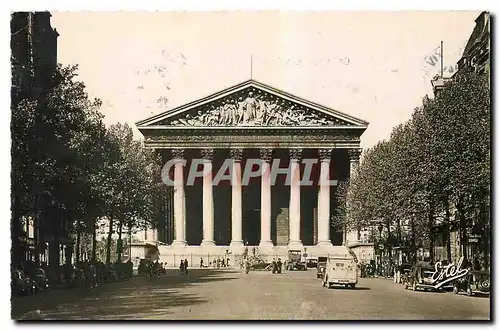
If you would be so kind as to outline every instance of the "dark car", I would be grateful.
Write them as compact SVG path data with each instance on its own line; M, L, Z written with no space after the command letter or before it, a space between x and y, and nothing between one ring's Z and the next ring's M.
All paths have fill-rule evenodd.
M461 292L466 292L468 296L472 296L476 294L486 295L490 295L490 273L485 271L470 271L467 275L455 281L453 289L453 293L457 294Z
M30 278L32 278L36 286L36 290L39 291L49 291L50 289L49 280L45 273L44 269L40 268L34 268L30 273Z
M33 280L25 275L23 271L18 269L12 268L11 271L11 290L14 295L28 295L34 293L36 290L36 286Z
M426 263L419 263L412 267L411 272L407 277L402 278L402 284L404 285L405 289L410 288L414 291L420 290L426 290L433 291L435 290L433 284L432 276L435 270L435 269Z
M251 263L250 268L252 270L271 270L271 265L273 264L264 261L262 260L257 260Z
M412 275L412 268L411 264L404 263L400 265L398 269L400 272L400 283L403 284L409 282L409 280Z
M306 264L307 262L307 268L317 268L318 263L318 259L316 258L308 258Z

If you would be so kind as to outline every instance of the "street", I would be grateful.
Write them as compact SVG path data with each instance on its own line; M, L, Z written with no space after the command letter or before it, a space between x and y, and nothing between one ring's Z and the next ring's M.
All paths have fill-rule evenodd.
M136 277L128 281L103 285L96 289L59 290L34 296L12 298L12 317L16 319L85 319L89 320L132 319L161 319L170 320L181 319L301 319L356 320L463 320L467 319L486 320L490 319L490 299L486 297L470 297L451 293L413 292L387 279L378 278L360 279L356 289L335 288L331 289L323 288L313 269L303 272L288 272L276 275L263 271L256 271L249 274L234 270L190 269L188 277L180 277L177 270L169 269L167 275L155 280Z

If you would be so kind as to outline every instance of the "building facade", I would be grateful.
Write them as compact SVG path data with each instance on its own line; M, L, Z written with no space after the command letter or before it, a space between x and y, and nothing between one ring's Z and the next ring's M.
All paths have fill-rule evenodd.
M51 26L50 20L51 16L50 12L13 12L11 19L11 55L13 98L35 98L39 96L43 90L50 86L52 76L57 66L57 39L59 35L57 31Z
M347 179L358 163L360 154L360 137L367 127L367 122L297 97L254 80L250 80L230 88L139 122L136 126L144 136L145 146L157 150L162 156L164 165L162 177L173 185L172 194L166 197L166 237L170 238L168 245L160 247L160 259L170 264L183 257L226 255L239 256L250 250L264 258L280 257L285 258L289 249L301 250L310 254L326 254L331 246L343 244L343 233L331 230L331 220L335 207L335 183Z
M50 12L13 12L11 16L11 82L11 108L14 109L16 104L24 99L35 100L42 96L43 91L52 87L52 78L57 66L57 39L59 35L56 30L52 28L50 20L51 16ZM64 260L71 260L71 245L68 235L68 224L67 220L53 221L54 217L46 216L52 220L44 222L39 214L19 216L17 200L14 195L13 201L12 232L12 260L14 264L27 260L33 260L58 264ZM13 139L13 143L20 142Z
M457 63L458 70L450 77L446 77L436 76L432 82L434 94L436 97L444 87L446 83L450 80L459 78L461 74L473 72L477 74L490 74L490 60L491 56L490 51L490 16L489 12L482 12L475 20L476 24L466 44L461 58Z

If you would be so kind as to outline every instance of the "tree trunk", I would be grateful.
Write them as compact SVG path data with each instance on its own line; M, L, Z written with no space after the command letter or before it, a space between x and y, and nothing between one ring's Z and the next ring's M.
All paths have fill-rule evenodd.
M130 225L128 229L129 243L128 248L129 252L128 250L129 259L131 262L132 253L131 255L132 249L131 245L132 243L132 229Z
M123 246L122 239L122 235L123 223L121 220L119 223L118 237L117 248L117 259L118 263L121 263Z
M23 255L24 255L22 243L20 239L22 231L21 228L21 218L18 211L18 201L17 203L18 198L14 195L13 206L11 225L11 238L12 242L11 255L11 262L13 267L17 267L24 259Z
M482 201L481 206L481 213L480 218L482 223L481 238L482 242L483 262L483 266L485 270L489 270L489 259L490 255L489 250L489 243L490 223L489 214L486 203Z
M52 219L53 221L49 229L53 239L51 243L49 243L49 266L53 266L55 267L60 265L60 244L59 237L60 233L59 229L61 225L60 215L56 215L55 218L53 215Z
M97 230L96 225L97 219L95 219L92 225L92 249L91 247L92 262L96 262L97 260L96 256L97 240Z
M81 232L80 225L80 220L77 220L76 223L76 249L75 247L76 261L77 263L80 262L81 258L81 235L80 230Z
M429 258L431 263L434 263L435 255L435 249L434 245L435 245L434 224L434 207L432 203L429 203L428 224L429 238Z
M390 223L388 222L387 221L386 226L388 234L387 244L386 244L388 252L389 264L390 265L392 265L393 260L392 259L392 250L391 235L392 235L390 227Z
M445 235L446 253L448 262L452 262L451 247L451 227L450 216L450 212L449 208L450 208L448 196L445 201Z
M398 219L397 224L397 242L400 247L402 246L402 236L401 225L401 221L402 220Z
M109 228L106 245L106 263L109 264L110 264L111 251L111 244L113 228L113 220L114 219L110 218L109 223Z
M411 217L411 240L412 238L411 245L412 259L412 263L416 263L417 259L416 242L415 223L415 217L413 214Z
M463 202L463 197L460 197L459 201L457 204L457 208L459 215L459 229L461 246L462 252L462 256L464 261L464 265L468 265L467 248L467 230L466 225L465 212Z
M35 263L40 263L40 256L41 252L42 252L40 248L42 244L40 243L45 242L45 238L43 236L44 231L41 230L42 224L41 216L41 212L35 210L35 211L33 219L34 239L35 249L34 248L35 258Z

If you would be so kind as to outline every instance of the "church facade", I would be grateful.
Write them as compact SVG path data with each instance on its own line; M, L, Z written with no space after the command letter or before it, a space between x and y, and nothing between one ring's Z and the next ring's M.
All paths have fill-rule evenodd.
M319 256L344 243L346 234L331 224L336 205L335 193L338 183L348 179L359 161L361 136L368 126L367 122L295 96L254 80L249 80L235 86L136 123L137 127L144 137L145 147L154 149L161 153L164 166L163 177L174 187L166 198L166 245L160 247L160 259L171 265L178 264L181 258L186 258L196 265L202 257L207 261L217 256L230 256L232 260L246 252L257 253L264 259L279 257L286 258L288 250L300 250L312 256Z

